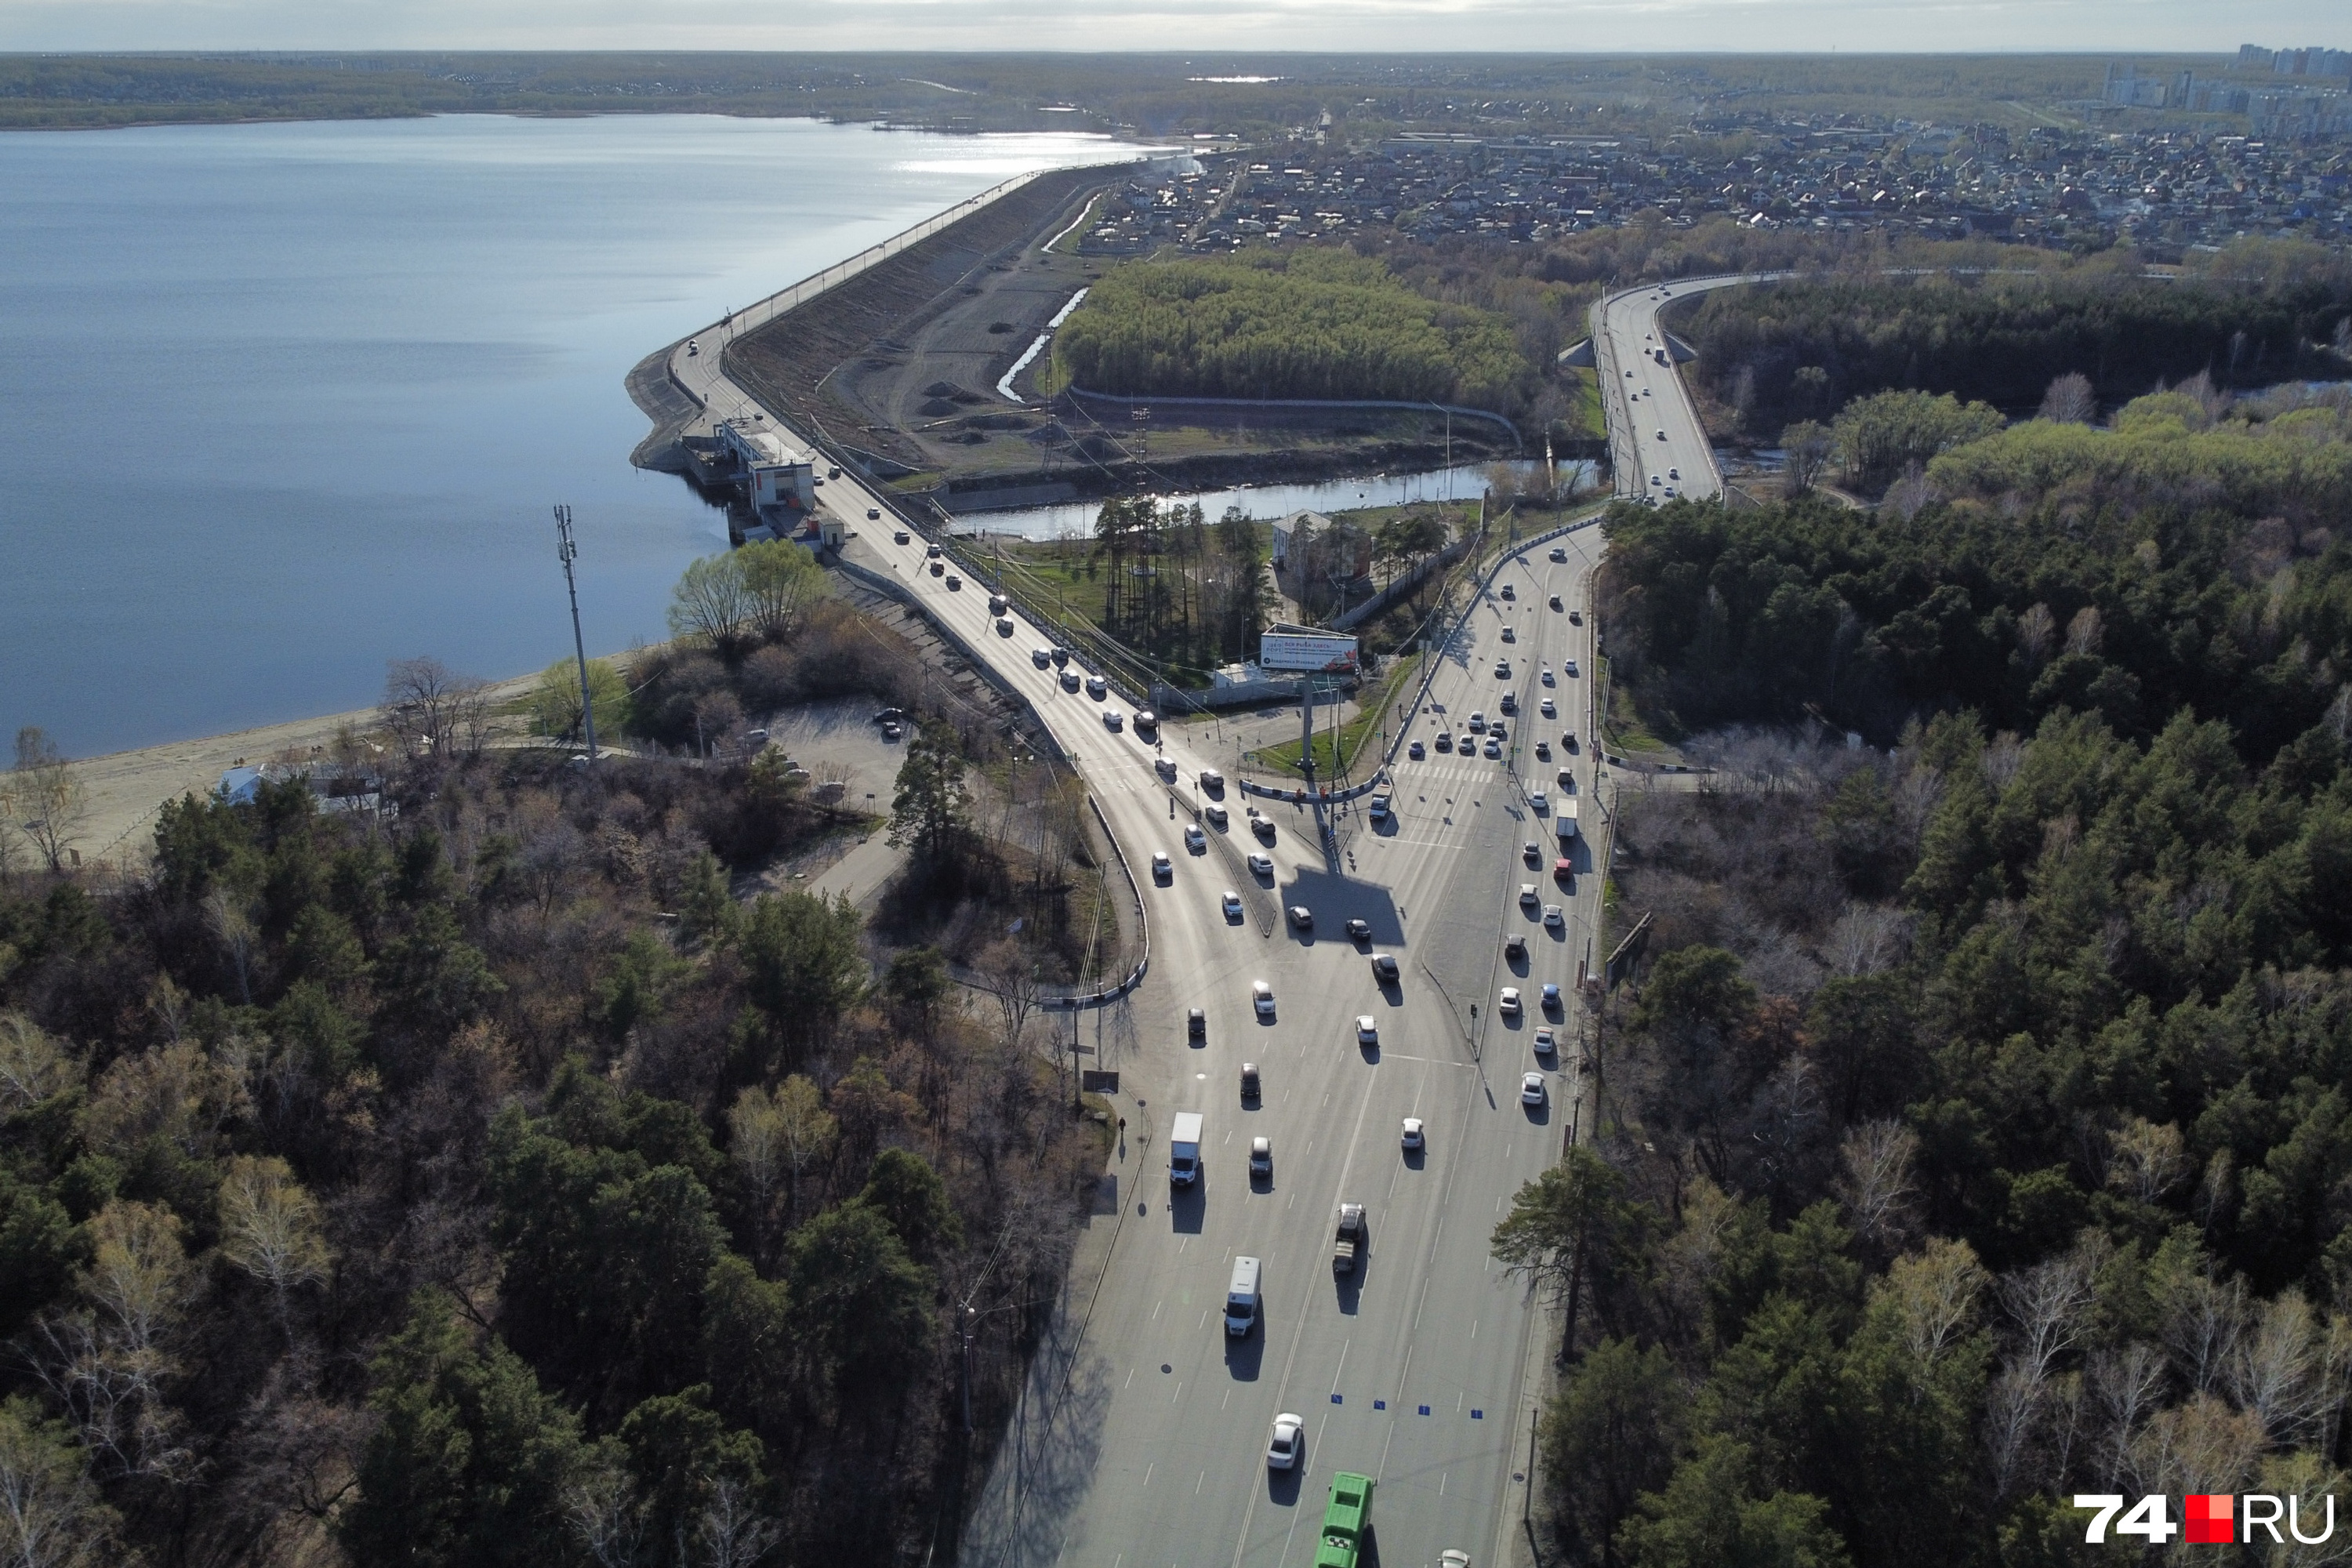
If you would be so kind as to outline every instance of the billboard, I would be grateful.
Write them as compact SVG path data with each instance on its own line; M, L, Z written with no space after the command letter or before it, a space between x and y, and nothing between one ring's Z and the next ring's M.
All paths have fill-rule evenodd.
M1267 671L1352 672L1358 668L1358 639L1353 636L1291 627L1276 627L1262 636L1260 668Z

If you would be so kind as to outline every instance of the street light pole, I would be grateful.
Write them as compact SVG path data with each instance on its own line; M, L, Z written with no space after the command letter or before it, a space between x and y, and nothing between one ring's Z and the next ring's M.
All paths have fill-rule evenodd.
M578 552L572 531L572 509L566 504L558 504L552 509L559 535L559 555L565 574L575 637L575 647L583 703L583 723L591 765L596 761L598 753L593 718L593 703L582 636L573 563Z

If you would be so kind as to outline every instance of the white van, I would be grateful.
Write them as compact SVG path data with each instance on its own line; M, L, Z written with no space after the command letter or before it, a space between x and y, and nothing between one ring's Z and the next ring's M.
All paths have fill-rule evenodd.
M1202 1114L1198 1112L1179 1112L1173 1118L1170 1145L1170 1177L1172 1184L1189 1186L1199 1179L1203 1121Z
M1256 1321L1260 1304L1261 1259L1244 1256L1235 1258L1228 1292L1225 1313L1226 1332L1232 1337L1246 1337Z

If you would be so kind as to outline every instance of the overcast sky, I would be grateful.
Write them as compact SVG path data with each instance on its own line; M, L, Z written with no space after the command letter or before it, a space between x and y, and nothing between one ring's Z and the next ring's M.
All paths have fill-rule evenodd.
M2352 38L2345 0L0 0L0 50L255 48L1160 49L1936 51L2052 50L2227 51L2242 43L2343 46Z

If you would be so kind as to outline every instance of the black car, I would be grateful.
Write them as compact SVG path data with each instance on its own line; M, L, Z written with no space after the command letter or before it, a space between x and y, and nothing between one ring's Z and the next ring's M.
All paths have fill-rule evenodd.
M903 710L896 707L887 707L876 712L872 717L872 721L882 724L905 721L906 716Z
M1197 1039L1205 1037L1205 1015L1203 1010L1199 1008L1189 1009L1187 1023L1188 1037Z
M1361 942L1369 942L1370 938L1370 928L1366 921L1360 919L1349 919L1345 925L1346 934L1351 939Z
M1398 981L1400 973L1397 960L1391 955L1385 953L1374 953L1370 961L1377 984L1393 984Z

